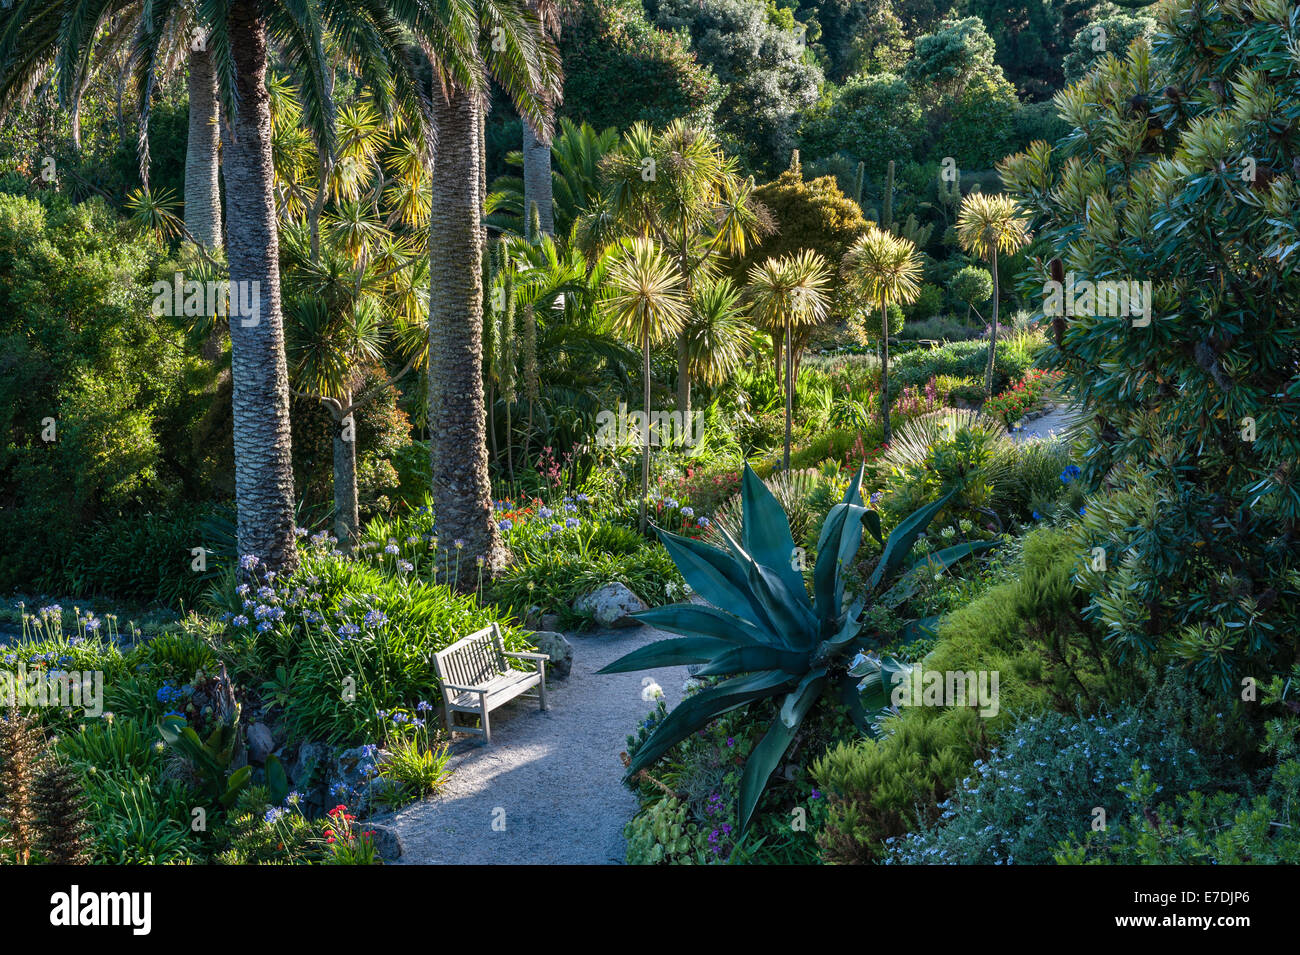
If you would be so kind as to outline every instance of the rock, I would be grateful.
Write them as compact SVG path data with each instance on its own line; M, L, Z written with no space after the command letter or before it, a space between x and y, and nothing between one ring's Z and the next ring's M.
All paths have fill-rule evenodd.
M543 613L540 618L540 623L539 632L544 631L557 632L561 630L562 622L560 615L552 613Z
M400 838L395 828L384 824L363 823L360 828L364 831L369 831L377 852L384 861L394 861L402 855L403 849Z
M546 668L547 676L565 680L571 671L573 654L573 647L561 632L546 630L539 630L530 634L529 641L536 647L538 652L546 654L549 658Z
M267 725L259 722L249 726L246 731L249 761L256 764L264 764L267 757L275 750L275 742L273 733Z
M537 605L532 605L527 612L524 625L530 629L546 629L541 623L541 616L542 608Z
M391 754L372 743L339 752L330 779L330 796L336 803L344 803L360 817L376 810L380 797L394 788L394 782L379 776L379 767L391 758Z
M603 586L597 590L578 599L575 604L575 610L581 613L590 614L598 625L605 628L619 628L639 625L637 621L631 618L630 614L648 609L646 604L622 583L614 582Z

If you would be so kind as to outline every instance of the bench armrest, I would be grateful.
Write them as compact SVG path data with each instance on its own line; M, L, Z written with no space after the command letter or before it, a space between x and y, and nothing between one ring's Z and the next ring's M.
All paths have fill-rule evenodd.
M516 652L506 652L504 655L509 658L538 661L549 661L550 657L546 654L538 653Z
M445 688L463 692L482 693L488 692L485 688L480 687L464 686L443 682L442 686Z

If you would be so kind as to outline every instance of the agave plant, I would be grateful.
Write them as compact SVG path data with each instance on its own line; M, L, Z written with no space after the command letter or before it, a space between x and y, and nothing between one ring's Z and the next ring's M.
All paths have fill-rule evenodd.
M887 706L891 675L905 668L889 660L872 667L866 680L850 671L863 654L881 646L890 636L864 627L862 617L868 600L881 597L916 565L903 569L915 542L952 493L910 514L883 540L879 514L865 505L860 492L864 472L860 468L840 503L832 508L821 530L809 596L788 520L773 492L746 466L742 482L742 522L739 539L723 529L724 549L655 529L686 581L710 605L674 604L638 613L640 621L681 636L640 647L599 671L606 674L675 665L704 664L696 676L728 678L685 699L656 728L629 763L629 778L651 764L678 743L725 712L758 700L780 698L779 714L746 762L739 793L738 820L743 834L768 781L798 733L803 720L820 698L829 697L845 705L857 726L867 735L876 735L873 717ZM846 604L847 571L860 548L864 526L883 549L862 593ZM994 543L973 541L941 550L920 561L941 569Z

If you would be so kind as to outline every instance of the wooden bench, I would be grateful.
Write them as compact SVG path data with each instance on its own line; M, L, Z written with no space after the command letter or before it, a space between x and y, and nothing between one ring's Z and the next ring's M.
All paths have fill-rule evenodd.
M446 725L449 732L480 734L490 743L489 711L537 686L541 710L548 709L545 680L546 654L506 652L498 624L494 623L434 654L434 666L442 687ZM476 728L455 723L456 712L478 715L482 726ZM514 659L535 663L535 670L513 670L508 663Z

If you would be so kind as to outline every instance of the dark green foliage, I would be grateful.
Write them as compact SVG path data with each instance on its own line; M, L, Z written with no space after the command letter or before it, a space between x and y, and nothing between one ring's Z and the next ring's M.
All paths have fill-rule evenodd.
M90 593L123 588L130 597L177 599L194 594L186 574L191 548L201 545L183 527L192 517L182 508L177 515L151 520L144 517L203 494L202 474L207 448L193 442L193 430L212 399L207 389L217 370L183 348L183 332L150 314L152 284L164 271L150 242L131 237L99 199L72 206L56 195L37 202L0 193L0 349L5 367L0 379L0 589L74 587ZM56 441L44 441L51 418ZM143 525L128 531L122 517ZM109 540L124 535L120 551Z
M650 25L638 0L580 0L572 9L573 19L565 24L559 43L566 75L562 113L579 122L587 122L599 130L609 127L625 129L640 121L659 128L680 117L707 124L721 94L715 75L696 63L687 43Z
M88 824L85 794L78 774L72 766L65 762L51 761L40 775L35 787L36 803L35 823L37 832L36 846L46 863L64 865L84 864L89 861L93 844L91 829Z
M1294 215L1292 158L1300 148L1292 67L1277 55L1282 28L1270 22L1244 22L1218 7L1192 14L1184 3L1161 7L1153 51L1139 38L1124 61L1109 59L1059 98L1063 116L1079 130L1055 152L1042 143L1007 161L1002 176L1036 217L1040 236L1068 265L1076 282L1110 279L1152 283L1149 325L1113 306L1096 315L1049 316L1056 332L1043 361L1064 373L1064 387L1088 409L1084 481L1094 488L1104 481L1122 491L1086 517L1084 547L1104 547L1109 571L1082 574L1092 616L1120 655L1182 660L1207 685L1229 694L1246 678L1294 660L1300 626L1300 427L1300 269L1300 237ZM1041 297L1036 313L1045 313L1048 264L1040 259L1022 286ZM1088 195L1087 208L1069 197Z
M1150 36L1155 27L1155 20L1146 16L1132 16L1122 13L1088 23L1074 37L1062 65L1065 84L1072 84L1078 81L1105 56L1110 55L1120 58L1124 57L1131 42L1139 36ZM1039 137L1051 142L1058 137Z
M820 105L806 118L801 147L810 156L825 156L839 152L865 163L865 175L874 181L882 181L890 160L902 162L913 158L923 132L921 109L906 81L892 72L850 77L828 102Z
M748 0L651 0L646 5L651 20L658 28L688 34L699 62L713 71L721 83L722 97L716 112L718 136L749 168L770 173L785 166L795 145L799 115L816 101L822 79L821 70L805 60L795 32L770 21L762 5Z

